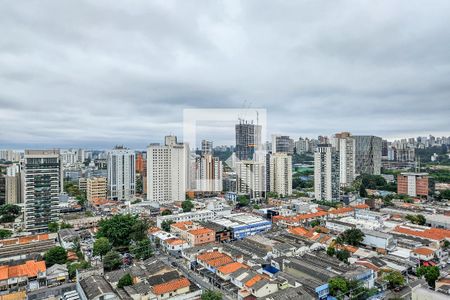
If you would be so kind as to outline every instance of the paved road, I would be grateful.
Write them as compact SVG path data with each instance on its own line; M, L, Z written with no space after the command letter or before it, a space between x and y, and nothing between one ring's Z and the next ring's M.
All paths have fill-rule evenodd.
M233 296L228 294L224 291L214 286L205 279L194 272L189 270L181 263L174 258L166 255L161 255L160 258L163 262L167 264L168 266L173 267L172 263L174 263L175 264L177 269L183 273L185 277L189 278L190 280L199 285L202 289L203 290L214 290L218 291L222 293L224 298L229 300L233 300L237 298L237 295L233 297Z

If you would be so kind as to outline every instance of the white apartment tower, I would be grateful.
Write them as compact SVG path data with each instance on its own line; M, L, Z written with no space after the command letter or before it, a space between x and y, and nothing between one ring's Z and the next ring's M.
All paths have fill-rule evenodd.
M339 201L340 189L340 181L339 177L340 173L339 166L339 154L334 147L329 144L319 144L314 154L314 184L315 198L318 200Z
M195 172L196 176L195 185L195 190L202 192L221 192L223 189L223 175L222 177L223 172L222 163L217 156L216 158L210 154L204 154L206 155L197 156L195 159Z
M347 186L351 185L355 178L355 138L354 140L349 132L345 132L335 134L331 141L332 146L338 151L339 155L339 162L340 182L341 186Z
M266 168L264 161L243 160L236 162L237 188L237 192L243 194L249 194L251 199L257 199L261 198L265 196L266 188L265 176Z
M26 230L34 232L39 232L46 231L50 222L57 221L59 216L58 206L60 193L63 189L62 165L59 150L25 150L23 165L22 180L24 185L23 194L25 209L24 213Z
M155 144L149 144L147 152L147 200L162 203L167 203L177 201L184 201L187 189L190 188L190 151L188 143L177 143L177 136L165 136L165 145Z
M288 196L292 194L292 157L284 153L275 153L270 155L269 172L269 182L270 186L269 188L270 192L273 192L283 196Z
M135 194L136 173L135 170L135 152L122 146L117 146L112 150L108 151L107 155L108 193L109 197L114 200L129 200L133 198Z

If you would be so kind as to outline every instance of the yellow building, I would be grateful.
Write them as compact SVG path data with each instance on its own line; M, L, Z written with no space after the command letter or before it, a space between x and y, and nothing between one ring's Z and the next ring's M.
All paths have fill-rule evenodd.
M88 201L92 201L95 199L106 199L107 195L107 179L104 177L93 177L87 179L86 192L87 197Z

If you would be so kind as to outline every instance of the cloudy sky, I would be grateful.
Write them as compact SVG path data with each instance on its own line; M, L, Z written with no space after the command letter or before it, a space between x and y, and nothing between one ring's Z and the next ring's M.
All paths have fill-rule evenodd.
M80 1L0 1L0 148L70 147L77 146L108 148L116 144L124 144L133 148L144 148L149 142L160 142L165 134L182 134L183 110L189 108L266 108L268 132L287 134L293 137L327 135L344 130L359 134L372 134L390 138L433 134L450 136L450 1L261 1L151 1L112 1L108 0ZM232 143L234 134L231 126L217 126L203 137L215 140L215 144Z

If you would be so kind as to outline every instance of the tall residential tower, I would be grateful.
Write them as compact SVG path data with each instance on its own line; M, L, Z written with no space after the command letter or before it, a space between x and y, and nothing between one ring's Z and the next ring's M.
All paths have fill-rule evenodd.
M339 154L331 144L319 144L314 154L314 185L315 197L317 200L338 201L340 200L340 183Z
M108 151L107 158L107 171L108 175L107 179L108 185L108 194L111 199L116 200L129 200L133 198L135 194L136 171L135 170L135 152L122 146L117 146L112 150Z
M23 176L25 209L24 213L25 217L25 226L27 231L38 232L47 231L49 222L54 222L58 220L59 213L58 208L59 196L63 189L62 163L59 150L25 150L22 176Z

